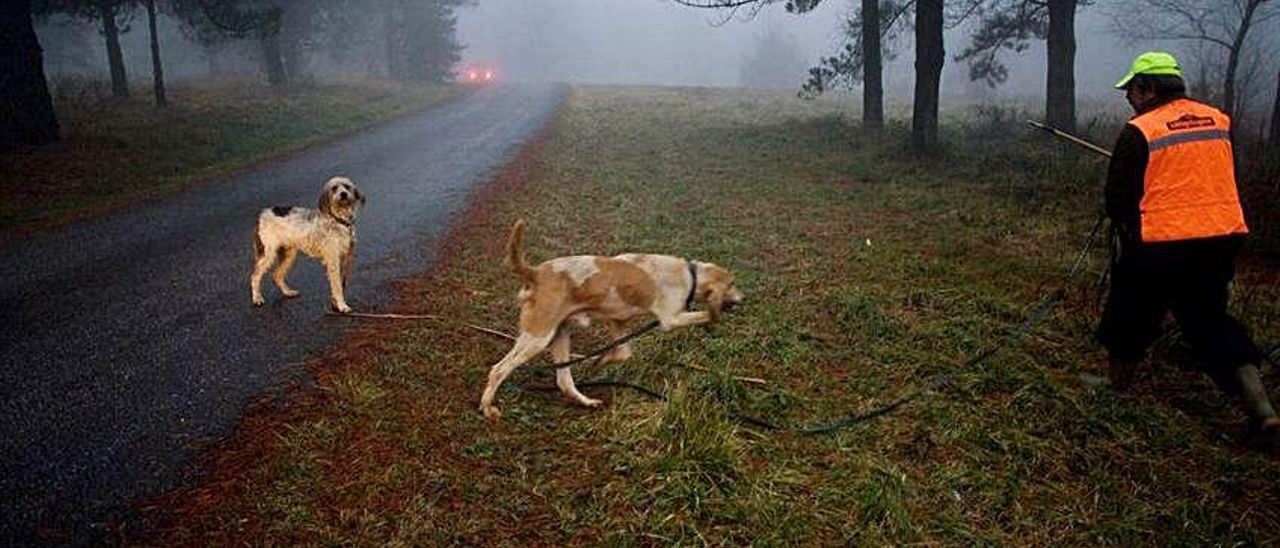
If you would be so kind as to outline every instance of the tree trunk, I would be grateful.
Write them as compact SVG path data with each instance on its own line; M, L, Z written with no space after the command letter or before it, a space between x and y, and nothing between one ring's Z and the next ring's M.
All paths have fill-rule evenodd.
M33 27L29 0L6 0L0 3L0 150L6 150L17 144L41 144L57 141L59 137L58 127L43 70L42 51Z
M400 32L402 25L401 19L402 15L396 2L392 2L386 9L384 17L384 43L388 78L394 80L406 80L404 63L402 63L402 42Z
M147 10L153 73L153 87L155 104L160 107L166 107L167 103L160 50L156 26L156 17L155 0L146 0L145 5Z
M1269 143L1272 146L1280 146L1280 73L1277 74L1277 91L1274 99L1270 130Z
M129 92L125 67L119 39L119 30L116 23L117 6L108 0L99 0L97 5L102 23L102 29L105 41L112 86L112 94L117 97L129 97Z
M882 127L884 118L883 107L882 59L881 46L879 0L862 0L861 13L862 22L863 78L863 120L865 126L873 128Z
M286 80L297 83L304 80L304 57L301 50L301 46L294 36L288 35L280 42L281 48L281 55L282 65Z
M306 69L307 60L304 49L304 43L312 31L310 18L315 10L313 2L293 0L282 14L280 35L281 57L287 81L297 83L303 80Z
M1213 103L1214 86L1210 81L1208 70L1208 63L1199 61L1194 79L1186 82L1189 87L1189 91L1190 95L1206 102Z
M284 85L288 81L281 56L280 37L278 32L267 32L261 36L260 40L262 45L263 65L269 85L276 87Z
M1228 62L1223 84L1223 109L1226 114L1233 115L1236 107L1235 100L1235 80L1241 51L1252 23L1252 18L1259 4L1267 0L1248 0L1238 28L1229 51Z
M387 77L393 80L397 79L395 53L393 33L394 29L394 18L389 7L384 14L384 27L382 32L384 40L384 49L385 61L387 72Z
M912 128L912 143L918 147L927 148L938 144L938 120L941 73L945 59L945 52L943 38L943 0L916 0L915 42L916 54L915 68L916 76L915 81Z
M1076 128L1074 61L1076 47L1074 28L1077 0L1049 0L1048 5L1047 65L1046 118L1049 124L1066 131L1074 132Z

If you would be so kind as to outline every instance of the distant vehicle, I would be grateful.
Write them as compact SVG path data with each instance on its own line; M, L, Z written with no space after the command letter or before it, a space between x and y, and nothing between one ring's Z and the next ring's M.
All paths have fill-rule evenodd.
M464 83L472 85L483 85L491 83L495 77L495 71L491 66L475 64L469 66L462 71L462 78Z

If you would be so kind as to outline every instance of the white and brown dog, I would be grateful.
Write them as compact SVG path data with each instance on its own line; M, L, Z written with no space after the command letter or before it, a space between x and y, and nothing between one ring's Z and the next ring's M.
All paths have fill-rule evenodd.
M744 297L734 287L734 276L726 269L709 263L686 260L668 255L624 254L612 257L574 256L554 258L532 268L526 262L521 244L524 222L518 219L512 228L507 245L507 265L523 279L525 285L519 293L521 311L519 334L513 347L491 370L480 403L480 409L487 418L496 419L502 415L492 402L500 385L514 369L531 360L549 346L553 363L564 363L570 358L570 336L565 321L573 319L587 325L591 318L604 321L615 339L622 335L623 321L651 313L664 331L677 327L715 322L723 311L741 302ZM602 402L585 396L576 389L569 367L556 369L556 384L565 396L585 406L596 407ZM631 349L625 344L615 348L602 359L604 363L623 360L631 356ZM696 302L705 305L705 311L688 310Z
M298 292L287 285L285 277L293 264L299 251L322 262L326 269L331 295L331 305L334 310L345 313L352 311L343 297L355 252L356 239L354 225L357 210L366 200L353 182L344 177L333 177L325 185L316 210L298 207L275 207L262 210L258 217L255 229L255 262L250 278L251 299L254 306L261 306L265 301L260 290L262 277L279 258L280 263L273 272L273 279L285 298L297 297Z

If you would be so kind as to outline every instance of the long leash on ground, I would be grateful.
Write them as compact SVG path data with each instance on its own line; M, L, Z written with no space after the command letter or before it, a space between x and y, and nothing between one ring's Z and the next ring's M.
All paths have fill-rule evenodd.
M749 415L730 413L729 417L740 422L775 431L791 430L808 435L822 434L850 427L890 413L928 392L950 384L956 373L952 372L937 374L927 378L921 386L888 404L868 411L805 427L789 428ZM1084 246L1078 254L1061 287L1044 296L1029 316L999 342L968 359L954 370L964 370L979 364L1013 343L1044 320L1054 305L1064 297L1072 282L1083 269L1084 261L1097 239L1107 216L1100 213ZM560 369L591 359L595 360L593 364L599 364L607 352L653 330L661 324L653 321L586 354L564 362L547 365L543 369ZM451 320L440 316L421 314L377 314L352 312L341 316L381 319L428 319L449 323L510 339L510 335L494 330ZM661 401L666 401L666 397L651 389L623 380L609 378L579 383L579 387L606 386L629 388ZM527 390L542 390L551 388L539 386L522 386Z
M1076 257L1061 286L1043 297L1030 314L1014 329L995 344L976 354L949 372L936 374L926 379L920 386L886 405L871 410L830 421L796 429L800 433L810 435L826 433L850 427L892 412L929 392L949 385L958 373L981 363L1018 341L1021 337L1044 321L1052 309L1067 293L1068 288L1083 269L1085 260L1102 231L1106 215L1099 215L1083 247ZM750 422L776 431L784 428L756 419Z
M653 330L659 326L660 322L654 320L643 326L634 330L630 333L617 339L582 356L577 357L565 362L556 363L540 366L545 369L558 369L565 368L590 359L594 359L593 365L598 365L604 357L607 352Z
M789 427L745 414L729 412L727 418L766 430L777 431L793 431L806 435L824 434L850 427L893 412L925 394L950 384L958 372L968 369L981 363L1017 341L1024 335L1044 321L1053 307L1066 295L1074 280L1083 270L1086 258L1101 234L1106 215L1100 214L1095 222L1083 247L1077 255L1061 286L1043 297L1030 314L1014 329L999 341L970 358L951 371L930 376L918 387L888 404L863 412L808 426ZM660 401L667 401L666 397L651 389L621 379L608 378L578 383L578 387L606 386L628 388ZM653 328L651 324L588 355L571 362L576 363L605 352ZM522 386L525 390L536 391L556 390L555 386ZM565 363L553 367L566 367L572 363Z
M432 320L455 325L459 327L470 329L514 341L514 336L500 331L468 323L455 321L439 315L421 314L377 313L351 312L343 313L330 311L328 316L370 319L413 320Z
M439 315L425 314L377 313L353 312L345 313L329 312L329 316L368 319L413 320L431 320L481 332L514 341L516 337L504 332L468 323L456 321ZM638 328L630 333L584 355L577 356L566 362L551 364L545 367L556 369L568 367L593 358L598 362L602 359L607 352L653 330L661 324L656 320Z
M1053 307L1066 295L1069 287L1082 270L1086 258L1102 231L1106 215L1099 214L1084 245L1067 274L1061 287L1045 295L1033 310L1021 323L998 342L973 356L951 371L930 376L918 387L888 404L860 413L849 415L835 420L794 429L799 433L810 435L823 434L850 427L893 412L925 394L948 385L953 381L957 372L967 370L981 363L1017 341L1024 335L1044 321ZM1083 139L1039 122L1028 121L1032 126L1046 131L1109 158L1112 153ZM754 425L771 430L783 430L787 428L760 419L738 415L737 418Z
M888 404L861 413L853 414L834 420L805 427L790 428L749 415L730 413L729 417L740 422L775 431L791 430L808 435L823 434L850 427L893 412L928 392L950 385L958 372L972 368L1014 343L1045 320L1052 309L1067 293L1068 288L1083 269L1084 262L1100 233L1107 215L1099 214L1084 245L1067 274L1061 287L1045 295L1029 315L1013 330L998 342L970 358L951 371L930 376L918 387ZM655 329L660 323L653 321L585 355L575 357L567 362L554 363L544 367L555 369L564 368L591 359L598 365L607 352ZM420 314L375 314L354 312L342 315L350 317L386 319L428 319L451 323L467 328L509 339L515 338L503 332L452 320L440 316ZM578 383L579 388L606 386L632 389L660 401L667 401L665 396L649 388L620 379L607 378ZM1068 133L1035 121L1027 121L1030 125L1051 133L1109 158L1111 153L1095 145ZM1280 345L1263 355L1280 368ZM521 386L526 390L537 391L558 389L552 386ZM1105 283L1105 273L1098 283Z
M468 323L455 321L438 315L424 314L374 313L355 312L347 313L329 312L330 316L369 319L411 320L431 320L454 325L458 327L470 329L510 340L515 340L514 336L504 332ZM653 321L585 355L575 355L570 361L556 364L544 365L542 369L557 369L571 366L580 362L595 358L593 365L597 365L607 352L640 336L651 331L660 325L658 321ZM651 389L622 379L607 378L598 380L575 383L579 387L618 387L631 389L661 401L666 401L666 397ZM738 376L733 376L734 380L755 385L764 385L768 382L761 378ZM558 390L557 386L525 385L516 385L521 388L530 391ZM705 368L690 364L678 364L695 371L706 372Z

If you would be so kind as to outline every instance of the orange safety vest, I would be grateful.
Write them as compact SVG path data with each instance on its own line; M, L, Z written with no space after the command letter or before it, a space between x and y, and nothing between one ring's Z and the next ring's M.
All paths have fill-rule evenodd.
M1136 116L1129 122L1144 134L1149 150L1140 209L1140 233L1142 242L1174 241L1248 233L1236 188L1229 117L1213 107L1186 99L1176 99L1147 112Z

